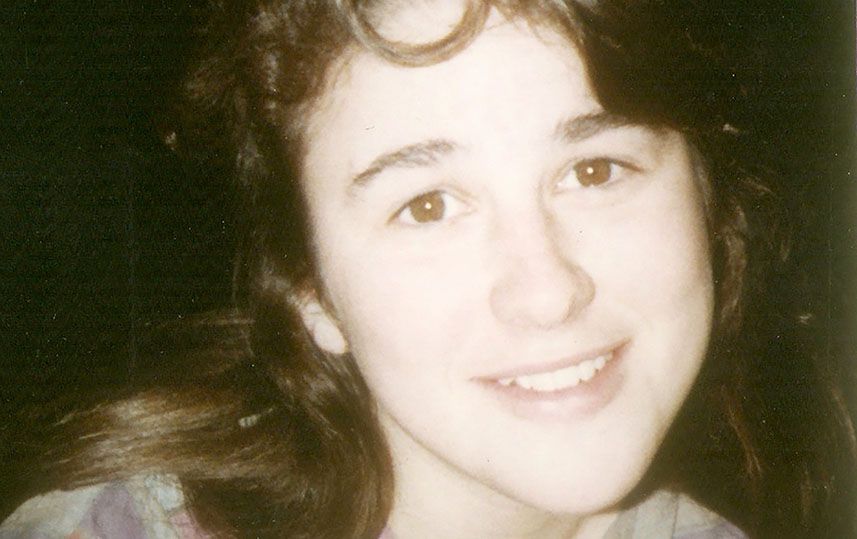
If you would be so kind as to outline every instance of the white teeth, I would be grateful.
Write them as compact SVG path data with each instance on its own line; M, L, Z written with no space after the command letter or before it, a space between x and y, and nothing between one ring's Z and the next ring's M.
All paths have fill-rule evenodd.
M582 380L589 381L595 374L596 370L593 362L586 362L580 366Z
M507 387L513 384L528 390L543 392L549 392L566 389L577 386L582 382L586 382L592 379L596 373L603 369L607 362L612 358L612 354L608 353L569 367L545 373L499 379L497 383Z

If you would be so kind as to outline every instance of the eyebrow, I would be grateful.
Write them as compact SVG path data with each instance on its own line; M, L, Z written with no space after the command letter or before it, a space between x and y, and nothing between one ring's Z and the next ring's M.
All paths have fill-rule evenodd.
M458 148L457 143L444 139L432 139L403 147L383 154L374 159L368 167L354 177L351 183L351 189L365 186L376 176L386 169L393 168L414 168L432 165L438 162L440 158L453 152Z
M608 130L632 126L639 126L639 124L621 115L604 111L580 115L563 121L557 124L554 133L554 138L567 142L578 142L594 136Z
M429 166L435 164L443 157L457 150L459 145L447 139L431 139L399 148L382 154L374 159L366 169L355 175L350 184L349 191L353 191L366 186L383 171L392 168L415 168ZM577 142L611 129L637 125L626 117L604 111L581 115L559 122L554 131L555 138L568 142Z

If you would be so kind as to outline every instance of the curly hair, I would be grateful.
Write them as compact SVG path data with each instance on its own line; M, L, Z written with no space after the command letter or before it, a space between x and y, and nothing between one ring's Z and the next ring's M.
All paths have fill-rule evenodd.
M142 473L171 473L179 478L195 517L208 529L228 537L377 537L388 517L394 488L391 462L369 391L351 358L325 355L314 346L290 299L315 280L301 181L304 118L322 93L335 62L350 51L366 50L405 67L432 64L455 55L479 34L490 10L562 33L581 51L596 96L604 108L638 123L675 129L689 140L704 172L710 241L713 251L717 314L709 356L690 396L639 491L666 485L684 489L759 536L820 529L827 497L833 496L832 457L845 443L838 404L809 352L801 349L770 348L765 340L781 320L772 318L766 303L769 278L788 253L788 229L778 194L784 189L775 170L758 159L758 141L744 88L730 76L729 56L716 37L697 31L706 25L699 2L533 0L468 1L457 27L431 43L404 43L386 40L375 23L400 3L350 0L217 0L195 38L198 46L173 108L175 120L164 141L189 159L223 163L233 171L241 221L240 245L235 264L234 307L153 330L148 342L148 369L141 367L134 384L105 400L80 403L72 414L60 406L34 411L28 424L48 425L23 436L27 443L14 445L0 479L4 489L18 500L61 485L66 488ZM803 413L784 403L779 382L804 399ZM10 471L25 466L38 472L21 477Z

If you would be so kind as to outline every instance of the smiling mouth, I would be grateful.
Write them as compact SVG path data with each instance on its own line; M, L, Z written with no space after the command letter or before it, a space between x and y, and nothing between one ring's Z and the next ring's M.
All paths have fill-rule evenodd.
M576 387L593 379L597 373L604 369L608 362L613 359L614 351L610 351L588 360L566 367L547 372L502 378L495 380L501 385L507 387L519 387L526 390L545 393L561 391Z

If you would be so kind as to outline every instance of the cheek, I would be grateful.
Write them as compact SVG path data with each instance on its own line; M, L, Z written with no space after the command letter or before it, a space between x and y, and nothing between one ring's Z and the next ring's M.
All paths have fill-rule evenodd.
M352 352L365 374L370 378L375 371L389 371L388 376L416 369L445 368L441 358L450 357L450 350L469 347L468 342L475 340L479 332L474 331L479 291L474 285L473 270L475 262L466 256L453 256L448 253L431 257L423 253L402 251L401 246L386 247L381 243L366 243L363 248L342 250L336 254L336 270L328 272L325 282Z
M597 287L595 305L611 313L610 318L633 330L637 349L645 360L628 366L640 375L632 378L664 414L689 390L702 363L711 329L713 308L713 282L704 208L693 183L681 184L663 182L668 187L654 192L638 205L626 205L619 214L592 225L590 239L583 240L578 247L584 254L582 264L590 270Z
M681 315L684 305L693 304L696 298L709 295L711 290L711 267L707 240L701 223L683 222L679 219L665 219L661 217L653 217L647 230L635 230L638 234L630 233L627 259L635 269L625 275L625 285L641 300L655 313Z
M591 266L597 284L602 284L598 292L611 295L616 302L632 305L642 314L649 316L681 316L688 306L710 297L712 290L712 280L708 236L703 205L694 185L687 181L687 186L663 182L668 186L654 192L639 204L627 208L591 229L592 233L587 246L585 265Z
M646 233L636 239L628 258L637 261L636 278L625 282L627 295L633 294L640 325L648 335L647 345L653 359L639 364L641 375L638 379L663 418L670 418L689 390L703 362L711 330L713 309L713 284L708 240L704 212L701 203L689 203L695 199L678 197L663 211L648 215Z

